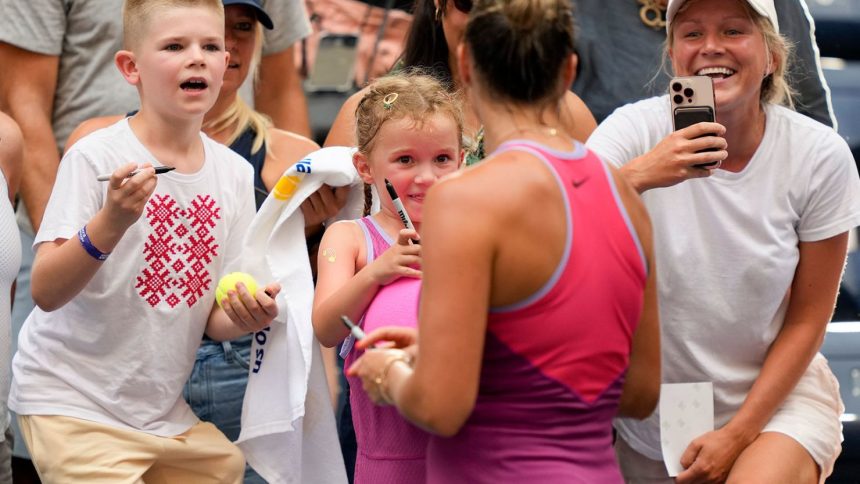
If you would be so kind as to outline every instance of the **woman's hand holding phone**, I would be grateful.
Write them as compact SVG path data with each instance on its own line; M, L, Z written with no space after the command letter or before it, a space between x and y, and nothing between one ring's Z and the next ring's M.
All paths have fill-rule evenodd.
M701 76L674 77L670 82L669 95L672 112L673 130L677 131L701 123L714 123L716 119L716 108L713 81L709 76L699 75ZM718 168L721 160L693 165L697 168ZM717 151L716 147L708 147L701 151ZM716 134L708 132L700 136L713 136Z
M689 179L707 177L719 166L719 162L727 157L727 142L722 136L725 132L725 127L718 123L703 122L695 124L672 133L655 146L651 151L633 160L624 167L624 172L640 193L649 189L672 186Z

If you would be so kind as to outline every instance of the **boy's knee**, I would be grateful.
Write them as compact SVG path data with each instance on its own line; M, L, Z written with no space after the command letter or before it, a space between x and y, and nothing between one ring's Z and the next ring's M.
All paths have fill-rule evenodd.
M237 468L244 472L245 465L246 461L244 454L240 448L234 444L230 444L231 448L230 451L228 458L227 458L231 468Z
M239 447L232 443L229 443L230 448L228 450L223 462L224 469L224 473L226 477L225 482L231 482L242 483L245 471L246 463L245 456Z
M209 422L201 422L195 427L194 432L204 439L209 456L206 460L210 463L205 465L213 465L213 470L217 469L216 475L223 476L223 482L231 482L241 483L244 475L246 461L242 450L228 439L222 432ZM197 444L202 443L198 440Z

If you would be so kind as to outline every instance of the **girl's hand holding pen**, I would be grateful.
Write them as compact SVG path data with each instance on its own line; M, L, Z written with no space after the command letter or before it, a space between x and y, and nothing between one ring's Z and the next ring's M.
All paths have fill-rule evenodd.
M380 256L367 266L372 278L380 285L387 285L401 277L421 278L422 273L420 269L421 259L421 246L417 244L411 244L409 239L417 239L419 234L413 229L402 229L399 233L396 243L392 245Z
M249 333L259 331L269 326L278 313L278 309L275 298L282 288L278 283L271 283L264 287L260 288L252 295L248 290L244 283L240 282L236 284L236 290L229 290L226 297L222 302L222 308L233 323L244 331Z
M111 226L124 231L138 220L142 213L146 204L156 188L157 182L155 171L149 163L142 164L138 173L130 177L128 176L139 167L136 163L129 163L119 168L112 173L109 180L106 199L103 209L105 215Z

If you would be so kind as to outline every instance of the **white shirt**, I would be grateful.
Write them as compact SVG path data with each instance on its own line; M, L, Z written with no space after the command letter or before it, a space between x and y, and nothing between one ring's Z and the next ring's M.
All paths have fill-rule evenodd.
M715 426L723 426L740 406L760 370L768 349L781 329L788 304L790 288L799 258L798 243L822 240L840 234L860 224L860 180L848 145L830 128L781 106L765 105L766 129L760 145L745 169L738 174L719 169L708 178L688 180L672 187L652 189L642 196L653 222L659 297L664 383L708 381L714 382ZM586 145L617 167L649 151L672 131L668 96L661 96L618 108L593 134ZM617 422L618 430L635 449L654 459L661 459L657 412L644 422L622 419Z
M11 286L17 276L21 261L21 248L20 237L11 203L9 201L7 180L0 169L0 426L5 429L9 424L10 417L6 407L6 401L9 393L10 377L9 363L11 359ZM0 442L5 441L5 436L0 431Z
M190 372L214 299L214 290L220 276L237 265L243 237L254 214L253 170L244 159L202 134L205 156L204 166L194 174L166 173L158 176L158 185L140 219L131 227L85 288L61 309L47 313L36 307L25 322L14 361L10 407L21 415L64 415L164 436L180 434L198 421L182 397L182 388ZM108 183L95 181L98 174L109 173L127 162L160 164L132 133L126 118L82 139L63 158L45 216L34 245L63 238L78 244L77 233L102 207Z

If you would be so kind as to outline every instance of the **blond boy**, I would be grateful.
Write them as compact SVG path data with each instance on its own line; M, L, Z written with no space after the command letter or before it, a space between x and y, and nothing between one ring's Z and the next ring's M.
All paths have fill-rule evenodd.
M228 57L224 47L224 21L221 0L127 0L123 10L124 48L116 54L117 67L128 82L137 87L141 102L140 113L81 139L63 158L45 217L34 244L37 250L32 277L32 295L38 307L31 313L20 335L19 349L14 360L10 407L18 413L23 435L43 482L241 482L245 458L213 425L199 422L180 394L203 333L222 341L267 327L278 311L273 299L280 288L272 283L251 295L242 284L223 301L223 310L214 303L214 289L220 276L238 268L242 238L254 213L252 170L245 160L200 133L203 116L217 99ZM175 171L155 176L153 166L175 166ZM111 179L100 183L96 176L109 173Z

